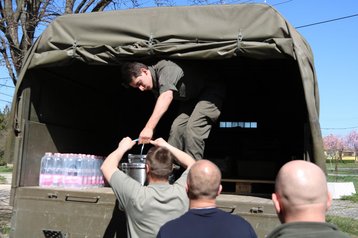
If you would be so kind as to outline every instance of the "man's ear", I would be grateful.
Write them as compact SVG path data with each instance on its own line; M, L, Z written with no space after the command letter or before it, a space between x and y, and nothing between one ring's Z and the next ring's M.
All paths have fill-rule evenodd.
M220 184L217 194L218 197L221 193L222 189L222 185Z
M276 193L272 193L272 200L277 214L279 214L281 212L281 208L278 196Z
M147 175L149 173L149 169L150 169L148 164L145 164L145 168Z
M331 207L332 201L332 195L329 191L327 195L326 210L327 210Z

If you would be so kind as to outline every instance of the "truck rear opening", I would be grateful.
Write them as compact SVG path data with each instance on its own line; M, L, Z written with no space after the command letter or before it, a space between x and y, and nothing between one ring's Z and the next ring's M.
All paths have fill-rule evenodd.
M252 223L260 237L271 231L278 221L269 198L274 188L274 179L278 170L285 162L296 159L309 160L324 168L322 140L318 122L319 98L312 53L309 46L293 27L287 22L270 6L258 4L241 4L235 5L136 9L122 11L62 16L50 24L33 47L24 62L12 108L13 122L13 132L9 139L12 143L7 153L14 166L11 201L14 207L12 229L13 237L43 237L52 232L57 232L70 237L114 237L125 233L125 222L122 212L116 207L114 194L109 187L86 189L39 188L40 158L47 152L92 154L105 157L116 148L120 139L126 136L136 139L152 111L155 99L151 92L143 93L137 90L124 88L121 84L120 69L123 62L135 60L150 64L161 59L166 59L189 64L199 72L213 68L227 86L227 92L222 112L207 141L204 156L218 165L223 175L223 192L218 203L221 208L243 216ZM167 138L177 107L174 103L156 128L155 137ZM139 145L130 152L134 154L141 152ZM160 16L161 22L155 21L153 15ZM214 24L207 26L207 18L211 19Z

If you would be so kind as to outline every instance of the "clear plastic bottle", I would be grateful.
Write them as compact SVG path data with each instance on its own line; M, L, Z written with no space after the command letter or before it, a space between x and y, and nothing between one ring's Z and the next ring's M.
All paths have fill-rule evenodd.
M76 160L76 172L77 176L75 178L75 187L81 189L85 187L84 183L85 171L85 162L86 162L83 154L77 154L75 158Z
M55 153L53 157L54 157L53 175L53 181L52 185L55 187L63 187L64 169L64 162L61 154L59 153Z
M76 163L76 159L74 158L74 154L65 154L64 159L64 187L68 188L72 188L76 187L77 172Z
M41 163L39 181L39 186L42 187L49 187L52 185L53 177L53 173L54 159L53 154L47 151L41 159Z
M98 171L99 177L99 187L104 187L105 181L104 183L104 178L103 174L101 170L101 167L103 163L104 159L102 156L100 156L98 157L99 163Z

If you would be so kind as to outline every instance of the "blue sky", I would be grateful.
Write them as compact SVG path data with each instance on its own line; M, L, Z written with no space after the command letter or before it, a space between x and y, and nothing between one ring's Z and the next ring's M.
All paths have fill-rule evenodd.
M358 130L358 108L356 104L358 103L358 16L347 18L297 29L306 39L312 48L315 60L315 66L318 78L320 98L320 121L323 135L333 134L344 135L352 130ZM266 3L274 6L293 26L298 27L307 25L341 18L358 14L358 0L332 0L328 1L318 0L292 0L274 1L266 0ZM0 110L2 110L7 103L6 101L11 101L14 90L11 80L8 77L6 69L0 66ZM251 1L250 2L262 3L265 1ZM235 1L235 3L246 2L244 1ZM231 3L234 1L227 1Z
M310 45L313 51L319 87L320 99L320 122L323 135L333 134L344 135L353 130L358 130L358 21L358 16L297 29L306 39ZM318 0L294 0L278 5L273 6L294 26L297 27L358 14L358 0L332 0L328 1ZM278 1L272 1L272 5L280 2Z

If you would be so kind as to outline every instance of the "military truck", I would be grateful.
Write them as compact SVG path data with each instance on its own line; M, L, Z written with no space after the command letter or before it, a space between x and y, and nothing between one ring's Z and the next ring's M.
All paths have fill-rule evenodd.
M308 43L274 8L265 4L239 4L235 5L218 5L147 8L60 16L52 22L37 40L24 60L12 105L12 131L7 156L14 165L11 198L13 209L11 237L125 237L125 219L122 212L117 209L115 197L110 187L85 189L44 188L39 186L40 161L45 152L82 153L106 156L117 147L118 142L125 136L137 138L152 110L155 100L151 93L141 93L121 86L120 68L124 61L140 61L150 64L162 59L188 63L200 73L208 69L215 69L221 80L227 84L227 94L219 121L214 127L206 144L204 157L215 162L222 171L224 192L218 199L219 208L241 215L253 225L259 236L263 237L279 223L269 198L274 188L274 179L278 170L285 162L298 159L312 161L324 169L322 138L319 123L319 95L312 53ZM169 130L177 105L174 103L156 128L154 137L167 138Z

